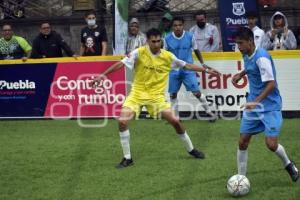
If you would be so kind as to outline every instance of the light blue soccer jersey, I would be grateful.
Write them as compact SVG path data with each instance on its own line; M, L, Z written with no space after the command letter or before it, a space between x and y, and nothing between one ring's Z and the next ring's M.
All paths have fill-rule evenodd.
M192 33L184 31L183 35L179 38L175 36L173 32L168 34L165 38L165 49L171 52L178 58L188 63L193 63L192 51L197 48L197 46L192 34ZM199 90L199 86L195 71L189 70L187 70L183 68L178 69L180 70L171 70L169 77L169 93L177 93L180 89L182 82L185 86L187 91L198 92Z
M173 53L178 58L188 63L193 63L192 51L193 45L192 41L193 36L192 33L188 32L185 31L180 39L175 37L173 32L169 33L165 38L165 42L166 50L167 50Z
M273 60L266 50L262 48L257 48L254 53L250 56L246 55L243 57L244 61L245 70L248 77L249 83L250 92L247 99L247 102L251 102L255 100L256 97L260 95L265 88L268 80L275 80L276 84L276 88L264 99L260 102L264 108L259 107L260 111L259 112L273 111L277 111L281 110L282 106L282 101L278 87L276 79L276 72Z

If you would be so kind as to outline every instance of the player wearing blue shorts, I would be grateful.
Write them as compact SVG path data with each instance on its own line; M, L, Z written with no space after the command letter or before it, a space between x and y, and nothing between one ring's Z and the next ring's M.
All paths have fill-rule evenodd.
M299 173L294 162L289 159L283 146L277 142L283 120L281 110L282 106L282 102L276 79L276 72L272 58L267 51L261 48L255 48L253 32L249 28L241 27L236 34L236 42L240 51L243 55L245 70L233 77L233 83L236 84L242 77L246 75L248 76L250 91L249 95L247 99L247 103L242 106L244 109L240 130L239 148L237 152L237 156L238 174L246 175L248 155L247 149L252 135L262 132L265 132L265 142L268 148L278 156L282 161L285 168L294 182L296 182L299 178Z
M193 63L192 50L194 50L195 54L202 65L205 69L210 69L210 67L204 64L202 57L199 50L198 51L197 45L192 33L185 31L183 27L184 25L184 19L181 17L175 17L172 22L172 26L173 32L169 33L165 38L164 47L167 50L171 52L177 57L182 60L188 63ZM207 103L205 96L200 92L196 75L197 74L193 71L185 69L178 70L172 70L169 75L169 90L170 98L173 109L178 117L178 103L177 94L183 82L187 91L191 91L197 99L201 102L202 106L206 112L211 117L211 121L215 121L216 117L211 111Z

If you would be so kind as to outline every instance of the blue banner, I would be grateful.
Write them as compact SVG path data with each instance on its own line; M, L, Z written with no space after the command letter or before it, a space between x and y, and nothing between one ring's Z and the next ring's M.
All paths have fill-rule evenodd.
M222 38L223 50L226 51L234 51L235 46L234 35L237 29L241 26L245 26L249 23L246 17L246 12L253 11L257 12L258 14L258 5L256 0L234 0L230 1L220 0L218 2L218 7L220 19L221 30Z
M50 90L51 83L54 76L55 71L57 63L45 63L43 64L25 64L5 65L1 65L0 70L0 117L7 117L11 116L16 117L43 117L48 98Z

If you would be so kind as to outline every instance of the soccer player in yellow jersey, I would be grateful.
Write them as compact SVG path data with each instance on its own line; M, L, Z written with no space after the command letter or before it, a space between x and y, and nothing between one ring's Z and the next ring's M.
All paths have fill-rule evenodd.
M172 110L170 105L167 101L165 95L165 91L170 70L176 68L180 67L200 72L204 71L211 74L219 75L219 72L211 68L204 68L193 64L189 64L177 58L171 53L165 50L161 49L161 34L158 29L152 28L147 33L147 41L148 45L136 49L121 61L114 64L93 80L92 84L96 86L107 75L118 70L125 65L127 68L134 70L134 78L131 91L129 95L126 99L123 105L120 116L118 119L120 140L123 151L124 157L117 167L122 168L133 165L133 161L131 157L129 139L130 141L130 135L128 127L128 122L135 117L134 116L139 114L142 106L146 107L150 115L155 118L161 117L167 120L175 129L180 138L183 142L189 154L199 159L204 159L204 154L193 147L193 145L184 127L181 123L179 119Z

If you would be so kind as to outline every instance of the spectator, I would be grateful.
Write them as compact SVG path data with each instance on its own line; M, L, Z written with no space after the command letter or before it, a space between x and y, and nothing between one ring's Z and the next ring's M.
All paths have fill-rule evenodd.
M72 56L77 57L68 45L61 36L60 34L56 32L51 29L51 25L47 22L45 22L41 24L40 29L40 34L34 39L33 44L32 54L31 57L34 58L48 58L59 57L63 57L62 49L63 50L64 50L67 55L71 57Z
M12 28L12 26L8 24L6 24L2 26L2 32L3 36L0 40L0 59L21 59L25 62L30 56L32 48L28 42L23 38L19 36L14 35Z
M254 42L256 47L261 47L261 45L262 39L265 33L264 30L263 30L257 26L258 16L256 12L248 12L247 15L248 22L248 26L252 31L254 35Z
M145 34L140 31L139 28L139 22L137 18L133 18L130 20L129 27L129 32L128 37L126 43L126 54L130 53L132 51L146 44L146 38Z
M258 16L256 12L254 11L250 11L246 14L248 21L248 26L252 31L254 35L254 42L256 47L261 47L262 42L262 38L263 38L265 33L264 30L260 29L257 25ZM238 51L238 45L235 46L235 51Z
M105 27L96 24L96 15L94 11L88 11L85 15L85 21L86 19L87 26L82 29L81 32L81 42L80 55L87 56L95 56L106 55L107 53L107 36Z
M295 36L292 31L288 28L288 22L286 16L282 13L277 11L271 18L270 23L271 30L270 30L264 35L262 43L262 47L268 50L287 50L296 49L297 45L297 42Z
M206 12L204 11L199 11L195 16L196 22L197 24L190 29L190 32L192 32L196 40L198 48L202 53L204 51L209 52L218 51L219 49L220 39L219 32L216 26L209 23L207 23Z
M159 28L158 28L162 35L162 40L164 39L166 35L172 31L172 24L173 16L168 12L166 13L165 13L159 25Z

